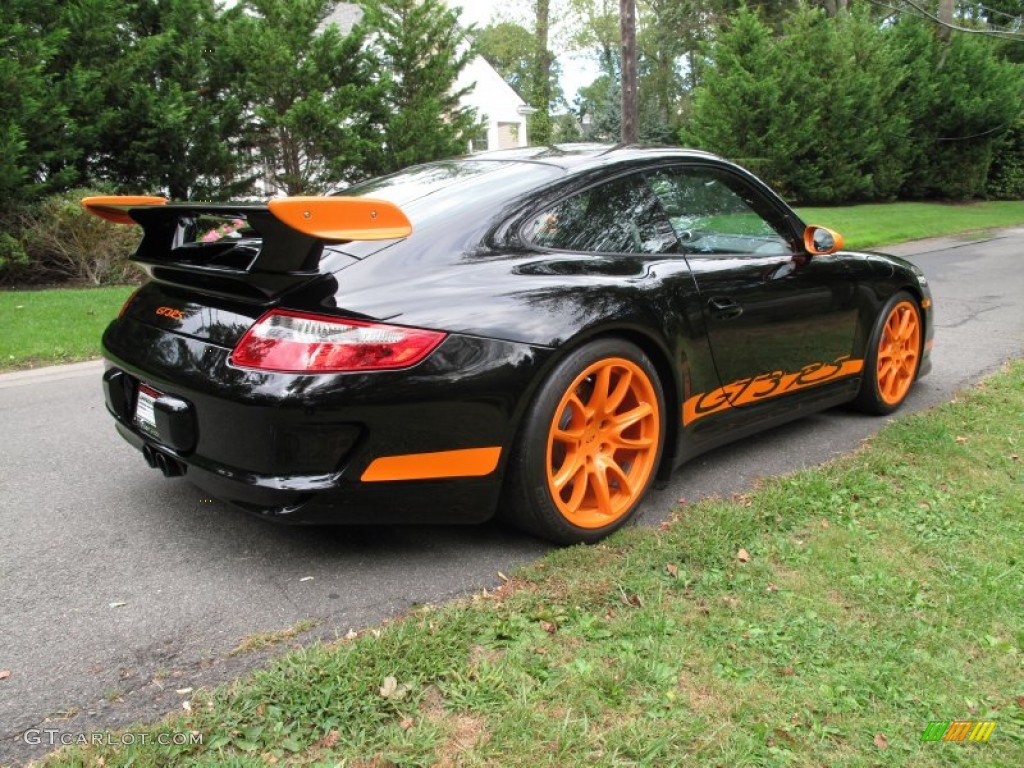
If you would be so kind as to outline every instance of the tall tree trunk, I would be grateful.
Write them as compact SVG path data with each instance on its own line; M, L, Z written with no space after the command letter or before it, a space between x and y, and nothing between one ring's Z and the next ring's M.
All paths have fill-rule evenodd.
M531 144L549 144L552 138L550 110L550 103L552 99L551 74L553 58L549 49L550 0L536 0L535 6L536 16L536 39L533 92L531 96L532 106L538 110L530 121Z
M954 0L939 0L938 14L938 18L941 24L937 32L940 39L947 43L950 41L952 26L954 19Z
M635 0L620 0L620 22L622 42L622 93L621 140L623 144L634 144L638 142L638 114L637 67Z

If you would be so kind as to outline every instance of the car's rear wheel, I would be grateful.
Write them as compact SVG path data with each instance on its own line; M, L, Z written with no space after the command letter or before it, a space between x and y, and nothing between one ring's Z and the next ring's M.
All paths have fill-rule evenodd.
M629 519L653 480L661 454L665 429L664 398L661 383L651 362L637 346L619 339L603 339L574 351L553 370L541 387L527 415L510 468L509 495L505 507L506 516L519 526L556 543L595 542L623 525Z
M902 291L890 298L880 314L868 343L863 380L855 403L860 409L870 413L887 414L897 409L905 400L916 377L920 363L923 340L923 330L919 305L909 293Z

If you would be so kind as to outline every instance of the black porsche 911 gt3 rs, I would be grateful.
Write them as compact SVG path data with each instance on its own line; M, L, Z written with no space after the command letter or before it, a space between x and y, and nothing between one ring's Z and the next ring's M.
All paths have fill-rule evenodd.
M354 186L337 197L276 199L266 205L173 203L160 198L88 198L84 206L99 216L145 228L136 259L150 276L103 335L105 400L120 433L168 476L182 475L226 502L279 521L310 523L481 522L500 511L524 528L556 542L594 542L625 523L652 482L700 452L800 416L851 401L868 412L889 413L903 402L914 380L928 371L932 331L931 294L921 270L894 256L843 251L841 237L821 227L809 227L763 183L734 164L698 151L577 146L499 152L428 164Z

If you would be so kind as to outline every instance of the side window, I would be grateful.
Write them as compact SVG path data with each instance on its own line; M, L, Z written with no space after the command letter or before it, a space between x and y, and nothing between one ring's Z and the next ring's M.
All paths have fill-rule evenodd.
M679 168L655 172L646 177L650 188L660 200L685 253L733 254L740 253L770 255L791 253L793 247L788 238L788 228L783 217L741 179L728 173L708 168Z
M528 222L523 233L534 244L547 248L578 252L621 253L663 253L677 251L678 243L671 225L662 213L657 199L640 176L632 175L595 186L561 202Z

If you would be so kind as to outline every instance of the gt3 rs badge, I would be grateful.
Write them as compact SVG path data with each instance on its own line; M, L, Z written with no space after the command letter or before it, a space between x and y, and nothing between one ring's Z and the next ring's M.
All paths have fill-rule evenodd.
M181 310L165 306L161 306L155 310L155 315L167 317L179 321L184 320L184 314Z
M726 409L778 396L860 373L865 361L844 356L828 363L816 362L803 367L800 371L787 373L778 371L736 381L713 391L694 395L685 401L683 413L683 424L687 425L700 418Z

